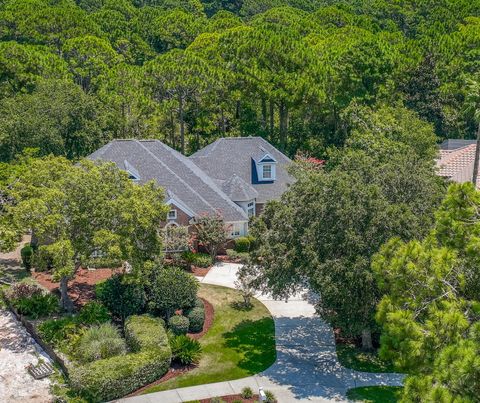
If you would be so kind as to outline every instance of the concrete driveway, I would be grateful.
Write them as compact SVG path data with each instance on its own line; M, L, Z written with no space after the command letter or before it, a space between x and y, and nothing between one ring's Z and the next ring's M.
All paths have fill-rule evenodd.
M267 390L272 390L280 403L300 401L319 402L330 402L347 401L346 394L348 389L361 386L382 385L401 386L403 379L402 374L377 374L360 372L342 367L337 358L333 330L315 314L314 306L301 295L295 296L287 301L275 301L270 296L260 295L256 297L262 301L272 314L275 322L275 332L277 355L276 362L264 372L254 376L233 381L202 385L149 394L121 400L127 402L160 402L173 403L239 393L243 387L248 386L257 391L261 385ZM214 266L204 278L199 280L204 283L234 288L237 272L241 264L220 263Z

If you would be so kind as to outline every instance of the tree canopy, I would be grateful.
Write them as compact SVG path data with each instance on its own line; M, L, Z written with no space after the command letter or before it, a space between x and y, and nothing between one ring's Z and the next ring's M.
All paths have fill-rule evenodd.
M325 159L331 146L342 147L351 133L347 113L352 106L367 107L375 104L404 105L432 124L438 138L473 138L477 127L473 112L468 106L467 82L478 79L480 42L479 29L480 0L399 2L393 0L343 1L297 0L230 1L216 0L122 0L65 0L54 2L43 0L5 0L0 3L0 103L3 118L0 124L1 161L11 161L24 147L39 146L41 156L52 152L70 159L84 156L111 138L159 138L178 150L190 153L222 136L261 135L292 157L300 150ZM76 94L78 111L72 111L66 94ZM50 95L57 110L53 112L42 98L42 92ZM78 136L83 138L78 142L64 142ZM41 123L39 133L31 129ZM48 141L38 142L45 135Z

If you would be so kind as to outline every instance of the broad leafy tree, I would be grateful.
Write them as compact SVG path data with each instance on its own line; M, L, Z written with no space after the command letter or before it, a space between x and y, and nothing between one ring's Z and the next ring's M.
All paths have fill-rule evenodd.
M9 194L15 201L7 205L2 224L15 229L20 235L28 230L32 231L34 243L38 249L38 254L45 266L51 268L54 279L60 282L62 307L72 311L72 303L68 296L68 280L74 276L77 269L94 253L99 253L106 257L127 261L136 269L140 270L146 262L156 259L161 253L161 238L158 232L159 223L165 219L167 209L163 202L163 192L152 183L142 186L138 186L128 179L128 175L110 163L98 165L90 161L82 161L74 165L66 159L57 157L48 157L41 159L32 159L27 169L13 181Z
M257 286L279 298L284 298L305 287L319 293L318 313L333 326L339 328L348 336L361 336L364 348L372 348L371 334L376 328L374 317L375 307L381 295L370 267L372 257L389 238L397 236L407 240L412 237L425 234L432 222L434 210L441 198L443 186L433 167L431 150L435 148L435 138L430 127L428 158L416 153L415 145L409 141L414 135L410 133L410 138L396 135L394 139L386 129L373 124L375 117L375 113L370 117L371 125L355 131L347 142L347 147L332 158L325 167L307 162L301 162L292 170L297 180L278 202L267 203L263 215L255 224L252 231L259 245L253 254L258 268ZM397 126L402 126L397 115ZM403 118L410 120L408 113ZM409 128L404 127L406 136Z

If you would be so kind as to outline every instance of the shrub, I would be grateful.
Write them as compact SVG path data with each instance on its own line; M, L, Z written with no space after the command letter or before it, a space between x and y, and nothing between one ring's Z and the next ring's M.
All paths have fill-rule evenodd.
M135 352L137 351L154 348L159 348L169 346L167 335L165 331L165 323L162 319L153 317L149 315L142 315L140 316L132 316L128 318L125 324L125 338L130 349Z
M182 258L188 263L195 266L204 268L209 267L212 265L212 259L210 255L205 253L197 253L190 251L186 251L182 253Z
M193 363L197 363L200 357L201 353L201 346L199 342L185 335L181 335L174 337L170 340L170 344L172 351L172 355L173 359L179 362L184 365L189 365Z
M20 298L13 301L13 305L20 314L28 316L34 319L49 316L59 310L59 301L54 295L50 294L36 294L30 297Z
M232 249L227 249L226 252L227 256L231 259L234 260L238 260L242 263L247 263L249 257L249 253L245 252L238 252Z
M250 239L246 237L240 237L236 239L235 240L235 251L240 253L244 252L244 253L249 251L250 249Z
M32 266L33 254L33 249L30 245L26 245L21 249L20 254L21 252L21 258L24 266L27 271L30 271Z
M109 401L126 395L139 388L160 378L168 369L171 359L171 350L168 344L166 334L161 320L145 316L133 316L127 319L124 332L128 335L127 340L134 341L140 350L137 352L96 361L70 369L70 379L73 389L85 396L92 402Z
M210 399L210 403L226 403L222 398L218 397L214 397Z
M189 328L189 320L187 317L180 315L175 315L170 318L168 322L169 328L175 335L180 335L185 334L188 332Z
M167 267L163 268L158 268L155 272L154 277L150 284L149 291L149 307L154 313L159 313L168 319L177 309L188 309L194 305L198 288L198 281L190 274L179 268L173 267Z
M265 390L265 395L266 397L265 402L270 403L275 403L276 401L275 394L274 396L273 392L267 390L266 392Z
M110 321L110 314L106 307L102 303L95 301L91 301L86 304L80 311L76 318L77 322L84 325L96 325L104 323Z
M142 313L144 312L145 304L145 294L143 288L137 284L125 283L123 275L117 274L103 282L96 285L95 291L97 299L102 302L105 307L109 310L113 317L123 321L129 316Z
M72 336L78 331L78 327L74 317L70 316L59 319L51 319L41 323L38 327L38 331L43 340L55 346L59 345L62 342L69 339Z
M241 397L245 399L249 399L253 398L253 390L249 387L244 387L241 392Z
M126 353L126 345L125 340L121 337L117 328L113 325L109 323L105 323L100 325L89 328L81 337L78 343L77 350L77 354L81 362L89 362L124 354Z
M34 284L29 284L19 282L21 283L14 283L10 288L7 293L7 298L13 301L23 298L30 298L35 295L39 295L43 294L43 290L38 286Z
M204 303L202 299L198 297L197 297L195 301L195 303L193 307L198 307L204 309Z
M205 319L205 313L204 308L196 307L188 311L187 316L187 317L189 321L189 331L193 333L196 333L202 331Z

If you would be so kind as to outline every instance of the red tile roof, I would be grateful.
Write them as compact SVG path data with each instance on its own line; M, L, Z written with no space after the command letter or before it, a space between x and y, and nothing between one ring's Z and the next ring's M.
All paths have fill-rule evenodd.
M440 150L437 162L438 175L444 177L451 179L453 181L461 183L471 181L473 173L473 166L474 164L476 145L472 144L463 147L451 150ZM480 188L480 182L478 186Z

